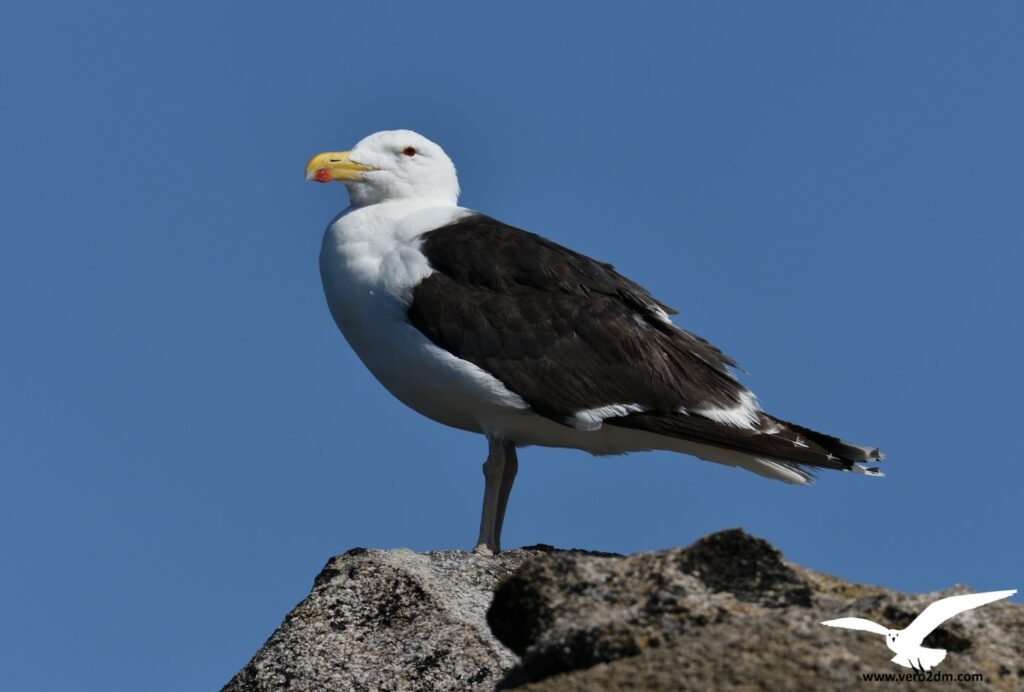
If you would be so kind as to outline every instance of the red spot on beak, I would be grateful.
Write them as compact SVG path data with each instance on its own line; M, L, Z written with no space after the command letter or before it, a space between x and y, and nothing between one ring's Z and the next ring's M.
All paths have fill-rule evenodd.
M322 168L317 170L314 177L318 182L323 183L327 183L332 180L330 172L326 169Z

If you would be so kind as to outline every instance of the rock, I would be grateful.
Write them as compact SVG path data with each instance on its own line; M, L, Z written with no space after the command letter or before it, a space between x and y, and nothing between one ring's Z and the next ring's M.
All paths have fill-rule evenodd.
M929 602L967 590L964 586L919 596L851 583L786 562L773 546L736 529L707 536L689 547L629 556L557 550L542 545L487 557L457 551L424 553L356 549L332 559L317 578L312 593L289 614L279 629L224 689L232 692L286 690L490 690L496 687L530 691L552 690L863 689L863 674L913 674L889 662L891 655L879 635L822 627L823 620L850 615L866 617L892 627L905 627ZM960 615L938 628L924 643L951 652L933 674L950 675L942 689L1000 690L1024 689L1024 606L1002 601ZM933 682L902 683L901 688L926 688ZM964 674L982 674L982 681L954 679Z
M370 550L358 548L331 559L316 578L311 594L287 615L283 623L245 667L223 688L225 692L368 690L490 690L516 661L516 657L496 640L486 625L485 615L497 583L530 558L543 554L541 549L507 551L497 558L456 551L418 554L408 550Z
M616 558L550 553L527 562L498 588L487 618L497 637L522 658L498 686L533 692L548 690L862 689L864 673L914 673L892 664L883 638L870 633L827 628L820 621L848 615L867 617L891 627L904 627L931 601L970 590L960 587L925 595L906 595L879 588L853 584L785 562L772 545L736 529L711 535L686 548ZM1024 689L1024 606L1000 602L961 615L937 629L923 644L951 651L945 662L932 672L945 675L982 674L985 681L955 681L943 685L944 689Z

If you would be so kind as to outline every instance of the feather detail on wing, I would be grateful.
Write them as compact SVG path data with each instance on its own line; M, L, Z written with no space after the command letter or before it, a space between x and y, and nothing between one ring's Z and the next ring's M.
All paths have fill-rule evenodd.
M419 246L432 272L413 288L407 314L410 323L438 346L484 370L526 401L534 412L585 432L613 425L713 446L751 457L744 466L770 466L768 475L802 483L812 480L804 466L878 474L876 469L860 467L859 462L882 459L879 450L857 446L764 414L752 393L730 372L735 362L706 340L674 325L666 313L676 312L607 264L599 262L538 236L473 212L447 225L422 234Z
M732 410L753 398L728 370L734 361L703 339L673 325L666 314L676 312L606 264L594 260L540 237L476 213L423 235L420 248L434 272L414 289L408 320L437 345L491 373L528 402L536 412L569 425L576 414L627 405L630 410L679 411Z

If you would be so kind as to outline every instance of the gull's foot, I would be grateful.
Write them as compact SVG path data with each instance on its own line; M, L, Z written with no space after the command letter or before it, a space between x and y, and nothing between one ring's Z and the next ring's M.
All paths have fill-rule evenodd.
M491 556L495 555L498 551L493 550L484 543L480 543L473 548L472 552L476 554L482 555Z

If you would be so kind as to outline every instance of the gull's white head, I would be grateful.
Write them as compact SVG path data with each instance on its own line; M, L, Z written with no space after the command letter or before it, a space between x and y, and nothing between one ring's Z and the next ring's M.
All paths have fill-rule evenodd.
M460 192L455 167L441 147L416 132L406 130L378 131L362 140L350 151L321 153L311 159L306 167L306 179L325 183L334 180L343 182L348 188L353 205L359 207L398 199L425 199L441 204L456 204Z

